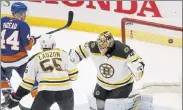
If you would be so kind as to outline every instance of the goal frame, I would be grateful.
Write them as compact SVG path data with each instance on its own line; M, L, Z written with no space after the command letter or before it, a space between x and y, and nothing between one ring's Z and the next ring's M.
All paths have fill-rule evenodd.
M163 24L161 23L157 23L149 21L137 19L131 18L126 18L126 17L122 19L121 22L121 30L122 42L126 44L126 33L125 35L126 25L125 27L126 22L132 22L133 23L145 25L154 27L167 29L177 31L183 31L183 28L181 27L170 25Z
M178 26L170 25L159 23L154 22L152 21L142 20L134 18L128 18L124 17L126 18L121 19L121 32L122 42L126 44L126 36L127 38L126 33L126 23L129 22L130 22L143 25L146 26L150 26L159 28L168 29L170 30L183 32L183 28ZM160 85L160 88L174 87L174 89L178 89L177 91L175 90L176 92L179 91L177 92L182 92L180 88L182 87L182 79L180 79L180 81L176 83L168 83L164 82L166 83L159 82L155 83L157 82L153 83L144 83L142 87L143 88L138 89L140 90L144 89L143 90L154 87L159 87ZM168 91L166 90L168 89L160 90L156 88L157 90L156 92Z

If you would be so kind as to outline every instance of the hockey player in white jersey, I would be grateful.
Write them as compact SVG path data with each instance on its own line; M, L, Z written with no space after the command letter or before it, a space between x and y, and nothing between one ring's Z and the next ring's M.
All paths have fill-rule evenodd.
M12 108L17 106L22 98L23 97L29 93L32 88L35 81L35 79L39 82L38 89L38 93L34 100L34 101L31 107L31 110L48 110L51 106L52 104L56 102L61 110L74 110L74 99L71 81L73 81L77 79L78 73L78 69L76 68L74 63L70 61L70 58L68 54L64 51L60 49L55 48L56 44L54 38L50 35L46 35L41 37L40 42L41 48L43 51L38 53L27 65L26 71L25 71L22 83L21 83L16 92L11 94L9 99L8 102L8 108Z
M115 40L114 39L112 35L109 31L104 31L106 32L101 33L96 41L91 41L79 46L75 49L71 49L69 53L70 56L72 61L76 64L77 64L84 59L88 57L90 57L93 61L97 69L97 82L93 95L89 97L89 101L90 109L93 110L132 110L137 108L136 104L140 101L143 97L137 94L130 97L129 96L132 90L134 81L134 76L137 82L138 81L142 78L144 71L144 67L145 65L141 57L132 49L127 45L124 44L119 41ZM148 107L144 107L145 109L143 110L149 110L150 106L148 104Z

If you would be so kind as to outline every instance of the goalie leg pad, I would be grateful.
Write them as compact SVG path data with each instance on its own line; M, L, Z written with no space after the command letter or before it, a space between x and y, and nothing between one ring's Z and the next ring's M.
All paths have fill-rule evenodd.
M134 95L130 97L126 98L112 99L107 99L105 102L105 110L129 110L133 109L136 104L137 106L137 104L140 100L140 96L141 95L138 94Z
M133 109L134 106L139 99L140 101L139 95L135 95L137 96L127 98L123 98L113 99L107 99L105 102L105 110L129 110ZM135 99L137 100L134 100Z
M105 102L105 110L153 110L152 103L152 97L150 96L148 96L137 94L133 95L128 97L128 98L112 99L107 99Z
M94 94L88 96L87 95L88 99L90 110L97 110L96 98L92 95Z
M98 110L104 110L105 102L105 101L98 99L96 99L96 102Z
M125 110L125 106L124 99L122 98L118 99L107 99L105 102L105 110Z
M142 95L141 98L141 100L137 107L137 110L154 110L153 103L153 97L148 95Z
M90 95L89 94L88 98L90 110L104 110L104 108L105 102L103 100L97 99L92 95L94 94Z

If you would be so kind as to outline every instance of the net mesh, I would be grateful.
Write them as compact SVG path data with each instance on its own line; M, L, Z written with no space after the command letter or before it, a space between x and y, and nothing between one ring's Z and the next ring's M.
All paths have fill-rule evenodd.
M123 42L124 42L132 47L142 56L146 65L145 68L145 72L142 80L139 84L139 86L137 83L137 90L142 89L147 92L176 92L181 93L182 87L182 53L182 27L178 27L183 24L177 20L173 19L169 20L153 19L152 18L140 19L124 18L122 21L122 38ZM171 21L175 25L170 25Z

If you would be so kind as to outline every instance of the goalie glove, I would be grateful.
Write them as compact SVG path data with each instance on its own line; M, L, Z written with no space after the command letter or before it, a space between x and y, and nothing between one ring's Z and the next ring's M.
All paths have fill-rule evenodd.
M9 110L10 109L14 107L18 106L19 102L21 99L20 97L16 96L16 94L15 93L11 93L7 102L8 106Z
M129 69L133 74L135 77L136 81L139 81L142 77L144 72L144 68L145 64L143 62L142 58L135 54L135 53L131 53L133 54L130 54L128 58L128 62L127 65Z
M82 59L75 49L70 49L69 52L69 54L71 62L72 62L77 65Z

